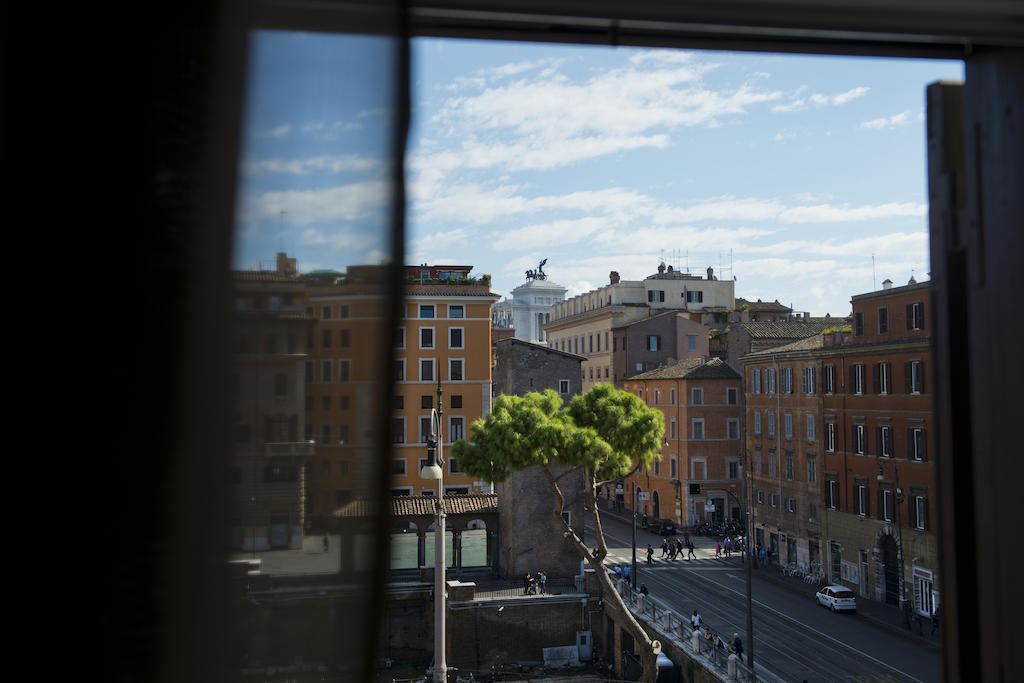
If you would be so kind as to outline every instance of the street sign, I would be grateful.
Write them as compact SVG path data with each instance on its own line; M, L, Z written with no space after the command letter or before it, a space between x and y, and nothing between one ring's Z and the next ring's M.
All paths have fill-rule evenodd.
M638 495L638 500L641 501L646 501L650 500L650 493L648 492L639 492Z
M716 509L714 504L706 504L705 506L705 510L709 512L715 512Z

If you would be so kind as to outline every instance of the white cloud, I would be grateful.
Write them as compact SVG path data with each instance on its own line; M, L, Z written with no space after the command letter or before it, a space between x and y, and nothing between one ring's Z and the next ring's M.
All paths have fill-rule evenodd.
M780 221L787 223L840 222L872 220L882 218L914 216L923 216L927 214L927 204L911 202L902 203L888 203L877 205L868 205L857 207L851 207L845 204L839 206L825 204L787 208L778 215Z
M365 218L382 209L390 200L390 184L383 181L374 180L333 187L305 190L293 190L273 191L246 196L242 200L240 210L240 220L247 221L271 218L277 219L284 211L289 224L302 226L324 221L348 221Z
M336 140L341 133L357 130L362 128L362 124L355 122L336 121L329 123L321 121L304 123L300 130L305 134L317 140Z
M859 123L860 127L872 129L892 129L908 125L911 121L911 112L908 110L889 117L885 117Z
M869 91L869 87L860 86L839 94L832 96L831 100L833 104L838 106L857 98L864 96Z
M257 133L256 136L260 138L283 139L287 138L290 134L292 130L292 126L289 124L283 124L271 129Z
M326 232L311 228L303 231L299 234L297 242L298 246L306 246L325 247L334 252L350 252L354 258L362 259L367 257L369 251L379 256L373 261L380 261L379 236L373 233L341 230L334 232ZM361 263L363 260L352 260L351 263Z
M300 159L277 159L253 160L243 163L243 171L249 174L272 173L302 175L326 171L336 173L351 171L380 171L384 168L381 160L357 155L339 155L335 156L323 156Z
M835 95L827 95L819 93L811 94L808 98L815 106L840 106L865 95L869 92L870 88L865 86L859 86ZM794 93L794 99L787 103L773 106L771 110L775 112L784 112L799 111L807 108L807 100L797 96L807 88L803 86Z
M442 133L431 146L421 141L422 167L428 163L434 170L434 180L458 168L483 168L498 167L514 171L549 169L615 153L642 148L663 148L671 143L670 132L677 127L718 126L731 117L746 115L749 106L778 100L782 93L764 90L747 83L730 89L712 89L702 84L702 75L716 65L698 62L691 54L672 51L648 51L632 56L630 65L606 70L584 80L575 80L556 70L551 61L542 74L484 89L479 93L448 98L430 123ZM539 67L543 61L513 63L490 71L501 75ZM446 148L448 140L455 144Z

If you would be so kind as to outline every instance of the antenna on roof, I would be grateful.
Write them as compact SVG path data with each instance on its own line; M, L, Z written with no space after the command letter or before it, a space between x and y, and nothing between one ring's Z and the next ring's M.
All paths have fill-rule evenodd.
M874 252L871 257L872 259L872 279L873 277L872 292L877 288L876 282L875 265L875 257Z

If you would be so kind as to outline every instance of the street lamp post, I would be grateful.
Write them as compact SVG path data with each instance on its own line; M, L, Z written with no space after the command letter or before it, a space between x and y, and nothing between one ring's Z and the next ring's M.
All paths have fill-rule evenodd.
M898 544L897 551L897 561L899 569L898 580L898 605L902 610L905 599L905 575L903 549L901 515L901 509L904 499L902 489L899 484L899 479L898 466L894 465L894 498L896 509L896 519ZM879 472L877 476L877 481L881 484L884 480L883 465L879 461Z
M632 518L632 555L631 578L631 587L636 590L636 575L637 571L636 548L636 535L637 513L637 498L635 482L631 482L632 492L631 494L633 511Z
M441 383L438 376L437 391L437 408L431 410L431 430L427 443L427 462L419 473L423 479L437 479L435 535L435 587L434 592L435 614L435 643L433 679L436 683L445 683L447 679L447 671L445 649L445 610L446 606L445 577L445 532L446 520L443 495L443 436L442 425L443 411Z

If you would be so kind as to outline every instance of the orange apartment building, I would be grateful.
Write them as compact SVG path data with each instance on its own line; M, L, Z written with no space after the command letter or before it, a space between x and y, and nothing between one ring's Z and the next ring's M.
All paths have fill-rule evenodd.
M823 477L820 364L815 352L824 344L820 333L775 348L741 356L747 383L745 394L745 443L751 462L748 472L752 501L755 548L762 547L769 553L771 561L820 569L822 554L822 518L820 507Z
M852 297L852 325L744 356L746 445L754 460L750 473L754 496L755 541L773 552L773 561L823 569L830 580L850 586L862 597L897 604L908 599L918 614L932 615L938 605L938 554L933 522L936 518L934 467L928 456L928 435L932 427L929 283L911 283L894 289L887 280L884 289Z
M932 369L930 345L930 284L911 281L906 286L894 287L886 280L884 289L852 297L853 331L826 336L820 354L823 376L825 511L823 533L828 540L829 572L833 580L843 582L865 597L897 605L908 599L919 614L931 615L938 606L938 551L934 523L937 519L934 466L928 453L928 437L933 428Z
M686 359L626 378L624 387L664 413L666 430L661 459L651 468L628 477L615 490L616 496L628 509L633 487L650 494L650 499L642 503L639 510L653 518L668 518L683 526L707 520L740 519L742 468L740 458L741 376L721 359ZM699 492L690 493L692 483L700 485Z
M374 266L354 266L337 283L309 288L309 304L317 321L313 336L314 358L306 365L308 419L305 432L317 443L313 465L312 506L315 515L325 515L357 496L369 474L361 463L369 462L372 439L366 427L372 423L372 389L380 384L372 375L382 352L393 354L396 370L391 426L393 495L432 495L437 485L418 476L426 454L425 441L430 429L430 410L436 406L436 387L440 378L444 404L444 437L446 458L451 442L467 436L470 423L489 412L491 397L491 305L500 298L490 291L489 278L469 278L472 266L408 266L403 318L394 340L381 340L380 331L385 301L373 279ZM458 471L457 461L449 457L443 482L448 493L475 493L487 486Z

